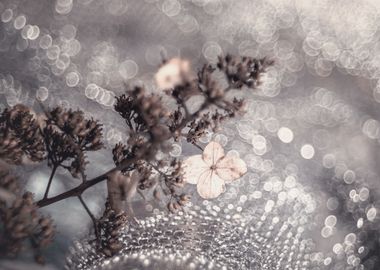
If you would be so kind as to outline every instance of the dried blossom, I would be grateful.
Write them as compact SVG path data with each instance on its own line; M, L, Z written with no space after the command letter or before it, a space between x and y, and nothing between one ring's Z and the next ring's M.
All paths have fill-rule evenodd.
M113 153L113 160L115 164L115 165L119 166L124 160L135 158L142 156L147 153L147 144L149 143L147 139L142 136L135 134L131 134L127 141L127 145L125 145L121 143L116 144L112 151ZM132 166L130 166L124 169L123 168L123 172L133 169Z
M155 76L159 88L166 91L149 94L142 87L128 88L125 94L117 97L114 109L124 120L129 130L127 142L117 144L112 151L116 167L90 180L85 178L86 152L102 149L102 129L100 124L92 119L86 119L82 110L68 110L58 107L51 110L44 109L44 115L38 116L22 104L4 111L0 118L0 157L18 165L26 160L39 161L46 159L52 170L44 196L36 205L30 192L23 195L7 175L0 173L0 208L1 220L6 224L14 224L4 226L9 237L2 236L0 241L16 252L20 250L25 239L32 237L32 247L38 250L51 240L53 233L51 222L47 219L38 216L36 209L73 196L78 197L93 221L98 242L106 255L111 256L120 250L122 246L118 239L118 232L125 224L127 220L134 217L131 201L134 194L153 188L154 198L165 201L169 211L174 212L182 207L190 200L190 196L180 191L186 182L198 185L198 191L203 198L214 198L222 192L225 184L238 178L247 171L245 163L239 158L226 156L219 144L213 142L207 146L202 155L193 156L182 162L168 155L171 141L183 138L200 148L196 142L209 130L215 131L223 120L234 117L241 111L244 105L243 101L235 98L229 99L227 94L231 89L254 88L259 84L259 76L271 62L264 59L258 60L247 57L235 57L227 56L220 59L216 67L206 63L198 74L198 78L192 78L189 61L176 58L164 63ZM104 215L99 221L95 219L80 195L90 187L107 179L108 198ZM74 178L82 176L83 182L76 187L52 198L48 197L49 188L58 167L66 168ZM205 100L198 109L190 111L185 102L193 95L201 95ZM177 109L172 111L164 105L161 94L168 94L177 104ZM223 89L214 77L214 72L218 69L225 74L228 86ZM25 220L28 215L33 218ZM36 259L40 258L38 251Z
M146 190L151 188L156 183L156 179L155 179L153 174L152 173L152 168L149 166L148 166L147 162L140 160L140 161L136 163L136 168L139 173L140 177L139 185L138 186L138 190Z
M153 94L147 94L143 88L139 87L135 87L132 91L127 91L127 95L123 95L117 98L117 101L115 105L115 109L125 120L129 128L134 132L147 132L151 140L159 140L168 135L168 130L164 124L170 114L166 107L162 104L161 96Z
M111 257L122 249L122 244L118 238L120 231L125 227L127 219L128 219L127 215L123 212L117 213L112 209L109 202L107 200L105 210L103 216L99 220L98 224L100 233L100 246L101 250L106 256Z
M251 57L234 57L230 55L226 55L225 57L219 56L217 65L218 69L224 72L228 81L229 85L233 88L240 88L244 86L251 87L257 87L260 83L260 75L264 72L267 67L273 64L273 61L269 60L265 58L260 59L256 59Z
M156 161L154 154L160 151L164 152L165 142L171 138L178 140L184 136L188 142L196 145L197 141L209 131L216 131L220 123L225 119L234 117L241 112L244 105L243 99L234 98L230 100L226 98L226 93L235 88L241 88L243 84L254 89L258 84L259 76L271 62L264 59L258 60L251 58L233 58L229 56L220 59L217 67L207 64L199 71L197 80L191 80L187 69L181 70L181 63L178 59L174 59L164 64L156 76L158 84L162 83L166 71L174 76L167 76L167 83L164 88L166 93L172 97L178 104L178 108L170 113L162 106L160 94L146 95L144 89L138 87L117 99L115 109L125 120L130 130L130 135L127 146L119 144L113 150L115 164L119 165L129 159L136 159L134 166L130 166L124 172L138 168L140 175L139 189L143 190L155 186L154 194L156 198L162 198L161 193L172 198L177 198L177 187L183 185L183 169L175 162L167 166L163 160ZM192 115L186 105L186 100L193 95L203 95L205 99L204 104ZM223 90L214 78L213 74L217 68L224 72L229 86ZM175 210L179 204L170 200L167 206L170 210ZM149 168L149 163L159 174L158 178L153 177ZM175 175L171 175L165 168L177 168ZM201 113L207 108L213 106L217 108L213 111ZM188 128L187 133L183 133L184 128Z
M169 122L168 126L171 133L172 133L175 140L178 141L180 136L181 136L180 132L178 129L184 119L184 115L181 110L181 107L178 107L178 109L171 113L169 117Z
M165 91L167 95L171 96L179 105L184 105L185 101L186 101L192 96L201 94L197 84L193 81L189 81L182 85L179 85L169 90Z
M101 125L96 121L92 119L85 119L84 112L79 110L75 111L70 110L65 110L59 107L58 107L48 112L48 125L54 125L58 127L64 134L73 138L74 142L80 146L81 150L86 151L95 151L101 149L103 145L102 141L101 143L102 133Z
M1 205L9 206L15 200L16 196L16 194L19 194L21 189L18 182L18 178L10 172L10 170L9 165L0 160L0 192L1 190L0 197L0 201Z
M229 183L239 178L247 172L247 167L244 161L238 157L230 156L226 156L222 147L218 142L211 142L206 147L202 155L195 155L188 158L184 161L184 173L185 181L188 183L197 185L197 191L202 198L209 199L215 198L225 191L225 183Z
M17 164L25 163L29 160L34 162L38 162L44 159L45 155L45 150L43 138L40 131L38 122L34 113L26 106L19 104L11 108L4 110L0 117L0 158L12 163Z
M133 156L133 150L130 149L125 145L121 143L117 143L113 149L112 151L113 155L113 160L116 166L120 165L123 160L134 157Z
M26 242L29 241L34 251L36 261L43 264L43 259L41 255L41 249L49 245L52 241L54 234L54 229L51 219L43 216L38 213L38 208L34 202L32 193L28 192L22 194L18 185L18 179L10 174L9 169L3 164L1 164L0 173L0 189L13 195L13 199L10 201L6 201L3 196L0 196L0 252L2 255L15 256L24 248Z
M213 130L215 131L221 121L225 119L225 118L226 117L218 112L213 113L215 114L206 113L202 115L199 119L195 120L194 120L188 125L189 129L188 133L186 138L188 142L192 143L196 143L201 137L205 135L208 130Z
M46 147L48 154L48 162L51 167L56 167L61 166L69 170L73 177L79 177L84 171L87 163L85 153L88 151L95 151L100 149L103 147L102 138L102 129L100 124L96 121L92 119L85 119L82 111L65 110L59 107L58 107L46 113L47 115L46 125L43 131Z
M221 88L218 84L216 80L214 80L213 75L215 68L212 66L206 63L198 73L198 87L203 95L205 96L208 102L212 104L216 101L221 100L224 96L225 90Z
M161 192L165 196L170 196L169 202L167 203L167 207L170 212L174 212L180 209L190 200L190 196L186 194L180 192L184 185L185 184L184 179L182 164L183 163L176 159L173 159L165 162L161 160L156 164L158 165L150 164L154 170L158 173L158 179L157 184L153 192L154 197L159 201L163 201L162 200Z

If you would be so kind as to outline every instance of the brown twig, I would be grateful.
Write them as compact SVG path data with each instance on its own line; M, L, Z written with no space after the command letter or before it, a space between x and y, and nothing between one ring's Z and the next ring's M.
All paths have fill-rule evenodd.
M82 195L86 190L103 181L109 179L108 188L117 190L116 194L122 194L126 197L129 216L134 217L132 206L130 200L137 192L143 197L140 191L154 187L157 179L151 176L152 167L162 176L157 182L165 196L171 196L166 206L170 212L174 212L186 204L190 198L186 193L179 194L179 188L183 188L184 178L180 160L169 157L158 157L157 153L167 154L169 150L168 141L173 138L185 137L187 141L203 151L199 141L208 129L215 131L221 121L235 116L243 107L243 100L235 98L231 101L227 100L226 93L233 89L240 89L244 86L254 89L260 83L258 79L260 75L271 62L248 57L234 58L228 55L220 58L216 67L206 64L198 74L198 78L193 80L190 76L183 76L182 85L164 86L171 90L164 91L177 101L178 109L171 112L165 105L160 94L148 94L143 87L127 88L127 92L116 99L115 109L125 121L130 130L127 145L119 142L112 151L115 167L92 179L87 180L85 172L87 152L99 150L104 146L102 140L102 124L92 119L86 119L82 110L64 109L60 106L48 111L40 102L42 110L46 115L42 118L38 116L29 108L23 105L16 105L0 114L0 156L16 164L21 164L24 158L39 162L47 159L48 164L52 169L43 198L35 204L31 193L24 194L19 200L34 211L36 207L41 208L72 197L77 197L93 222L96 236L107 256L111 256L121 249L122 245L118 240L116 231L126 220L127 214L115 215L117 209L109 209L109 214L115 218L109 218L111 230L102 228L103 224L99 223L84 201ZM73 188L53 197L49 198L49 191L58 166L68 170L74 178L82 178L82 182ZM41 245L50 241L53 235L50 221L44 218L38 220L34 217L27 220L30 226L34 226L37 221L44 233L41 239ZM205 99L196 112L191 113L185 102L190 96L202 94ZM217 69L224 72L229 86L224 89L220 88L211 74ZM139 174L132 182L125 174L132 171ZM163 172L159 167L168 165L171 169ZM22 231L24 227L8 226ZM206 112L211 106L215 106L215 110ZM108 203L114 193L109 192ZM112 179L115 175L123 177L120 179ZM178 59L172 63L182 65ZM188 126L187 135L182 131ZM21 243L15 246L21 248ZM14 217L13 212L10 217Z
M84 201L81 195L79 195L78 198L80 201L82 205L91 219L93 223L96 239L99 239L99 232L98 225L97 221L95 217L90 210L87 205Z
M142 158L136 156L135 158L127 159L123 160L119 165L112 169L90 180L86 181L82 183L78 186L74 188L56 196L51 198L45 198L36 203L38 207L44 207L62 200L75 196L80 196L84 191L93 186L107 179L108 175L116 171L124 170L137 161ZM176 128L176 133L181 135L181 132L189 123L195 119L200 116L200 114L210 106L215 104L217 100L211 100L206 98L206 99L197 111L192 114L189 113L187 106L183 102L182 107L184 108L186 116ZM154 142L156 144L171 138L173 135L169 133L166 137L162 138L160 142ZM231 84L223 90L225 93L229 91L233 88Z
M47 199L48 197L48 195L52 181L56 171L58 167L59 166L54 165L52 169L51 175L50 175L47 186L43 199Z
M72 189L62 193L54 197L50 198L45 198L37 202L37 206L41 208L60 201L71 197L80 196L84 191L93 186L107 179L108 175L116 171L121 171L125 169L132 164L140 158L125 159L122 163L106 172L90 180L85 181L78 186ZM209 102L205 101L199 109L194 113L189 115L184 119L182 121L178 127L178 130L182 130L186 125L197 117L198 117L200 113L206 109L211 105ZM166 139L168 139L173 135L169 134Z
M37 202L37 206L41 208L60 201L68 198L77 196L81 195L84 191L93 186L107 179L108 175L109 174L117 170L117 166L105 173L85 182L83 182L78 186L72 189L50 198L46 198L41 200ZM132 164L132 162L129 163Z

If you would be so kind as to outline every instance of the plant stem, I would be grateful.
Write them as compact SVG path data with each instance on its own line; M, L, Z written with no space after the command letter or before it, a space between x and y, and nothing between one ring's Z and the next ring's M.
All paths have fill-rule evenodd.
M158 168L159 167L151 163L148 164L150 165L161 175L165 178L167 178L167 175Z
M37 202L37 206L41 208L65 199L72 197L81 195L86 189L106 179L107 179L108 172L109 173L115 169L115 168L93 179L87 181L72 189L62 193L54 197L49 198L45 198Z
M44 207L62 200L69 198L69 197L73 197L81 195L84 191L93 186L107 179L109 174L116 171L125 169L127 167L133 163L138 159L136 158L132 158L134 159L127 159L123 161L120 165L90 180L83 182L79 185L76 187L72 189L62 193L54 197L49 198L45 198L37 202L37 205L39 208Z
M194 142L193 144L192 142L192 144L202 151L204 151L204 150L201 146Z
M37 207L41 208L65 199L72 197L79 196L86 190L91 187L107 179L109 174L113 173L113 172L122 170L126 168L141 158L140 156L136 156L136 157L129 159L124 160L121 164L106 172L90 180L83 182L76 187L72 189L62 193L54 197L50 198L45 197L41 200L37 202ZM177 130L180 131L190 122L197 117L198 117L200 113L208 107L212 103L205 101L199 109L194 113L189 115L178 125ZM170 139L171 135L168 135L168 137L162 140Z
M91 212L87 205L84 201L81 195L79 195L78 198L80 201L82 205L85 209L87 213L90 217L93 223L95 234L96 238L99 239L99 232L96 219L94 215Z
M59 167L56 165L54 165L50 176L49 179L48 183L43 199L47 199L51 184L57 168Z

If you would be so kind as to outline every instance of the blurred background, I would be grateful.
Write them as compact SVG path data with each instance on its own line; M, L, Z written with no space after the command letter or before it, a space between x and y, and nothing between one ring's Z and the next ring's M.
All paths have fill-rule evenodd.
M268 70L259 89L244 96L247 103L247 113L239 119L226 123L221 132L202 137L202 144L216 139L232 154L238 155L246 161L250 171L243 178L227 186L227 191L212 204L242 212L256 224L264 214L266 225L254 227L255 233L248 237L259 244L258 235L265 238L265 248L257 244L257 250L273 250L259 255L263 260L282 258L279 263L251 269L379 269L380 183L379 153L380 135L380 42L380 2L375 0L358 1L248 0L33 0L1 0L0 5L0 109L22 103L39 110L36 97L49 106L59 105L85 111L86 115L104 123L104 139L108 148L89 156L88 177L95 176L112 167L111 150L114 144L128 138L123 122L113 110L114 97L123 93L126 85L144 85L149 91L155 91L154 74L164 58L179 57L189 59L195 69L207 61L215 63L217 56L229 53L261 58L265 56L275 60L275 65ZM74 197L43 209L55 219L58 232L54 243L47 252L47 269L63 269L68 251L74 240L87 236L92 222ZM39 199L43 196L49 173L47 165L25 166L20 169L26 189L34 192ZM84 197L92 211L98 216L102 213L106 193L104 182L85 193ZM272 231L285 222L302 234L300 242L290 243L285 239L265 236L268 231ZM71 179L64 171L58 172L50 193L57 194L78 184L79 180ZM16 261L0 260L0 269L32 269L28 253ZM156 205L139 200L134 204L139 217L154 216ZM181 142L173 145L172 156L186 156L198 150ZM192 187L188 187L193 194L193 205L207 207L208 203L198 198ZM301 239L307 243L308 251L291 248L301 246ZM290 251L281 257L287 245ZM197 100L191 102L196 106Z

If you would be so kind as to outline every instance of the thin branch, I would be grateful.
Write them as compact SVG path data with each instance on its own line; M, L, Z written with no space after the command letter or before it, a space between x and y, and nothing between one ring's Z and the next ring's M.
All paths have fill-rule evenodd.
M229 86L224 89L223 92L226 93L233 89L233 87L230 83Z
M199 145L195 142L192 142L192 144L202 151L204 151L204 149Z
M81 170L80 174L81 172L82 182L85 182L87 177L84 171L85 170Z
M86 211L87 213L90 217L93 223L94 227L95 235L98 240L99 238L99 234L97 222L95 216L93 215L88 207L84 201L81 195L79 195L78 198L80 201L82 205Z
M122 170L126 168L138 160L135 158L132 159L127 159L122 162L119 166L115 167L100 175L94 178L84 182L72 189L62 193L54 197L50 198L43 199L37 202L37 206L41 208L65 199L81 195L84 191L93 186L107 179L109 174L113 173L113 172Z
M41 208L57 202L68 198L77 196L81 195L84 191L92 186L97 184L107 179L107 175L112 172L116 170L116 167L107 172L94 178L94 179L89 180L72 189L62 193L54 197L48 198L43 199L37 202L37 206Z
M188 107L186 103L182 101L182 106L185 112L186 117L187 116L191 115Z
M141 190L139 189L137 189L137 193L141 196L144 201L146 201L147 200L145 196Z
M37 202L37 206L41 208L57 202L68 198L77 196L81 195L84 191L93 186L107 179L108 175L116 171L120 171L125 169L129 166L136 162L137 160L141 159L141 156L137 156L131 159L126 159L122 161L119 165L100 175L90 180L86 181L82 183L78 186L72 189L51 198L45 198ZM198 117L201 112L212 104L206 100L202 105L195 113L191 114L181 121L177 128L180 133L185 126L197 117ZM161 140L162 141L169 139L173 136L169 133L166 137Z
M161 175L165 178L167 178L167 175L159 169L159 167L155 165L154 164L149 162L149 165L152 166L153 170L154 169Z
M202 151L204 150L203 147L202 147L195 142L190 143L192 144ZM188 135L189 134L184 133L180 133L180 135L186 139Z
M57 165L53 165L53 168L49 178L47 186L43 199L47 199L51 184L56 171L58 167Z
M135 131L134 130L131 120L129 119L130 118L126 119L126 122L129 127L131 131Z

